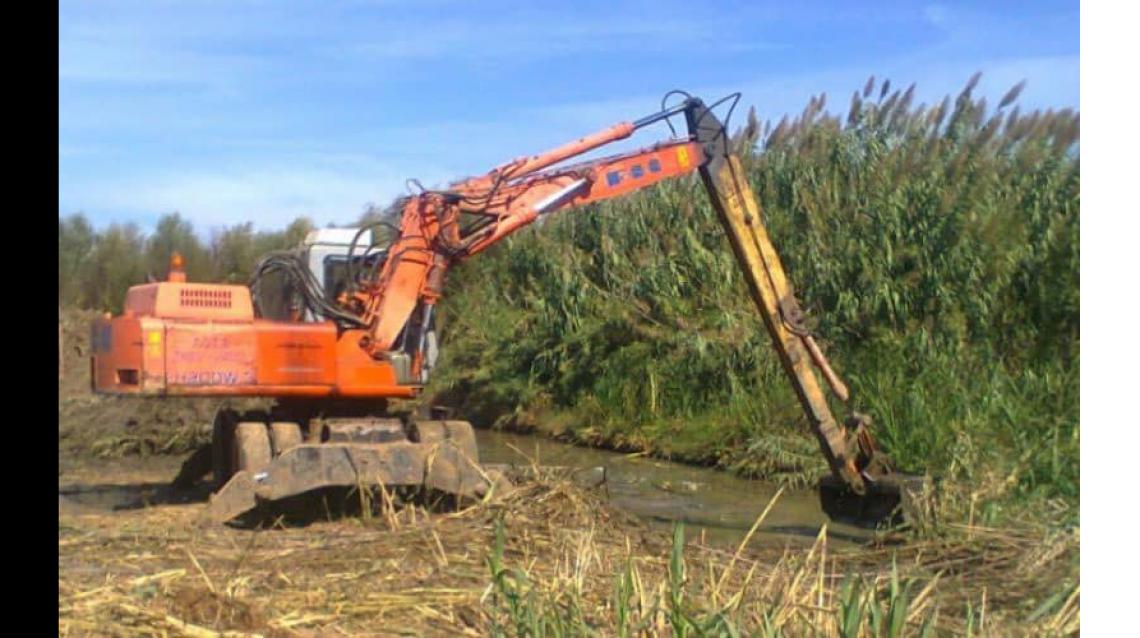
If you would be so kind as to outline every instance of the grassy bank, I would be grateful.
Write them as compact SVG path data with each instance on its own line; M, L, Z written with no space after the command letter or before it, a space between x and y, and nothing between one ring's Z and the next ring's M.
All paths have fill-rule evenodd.
M850 384L858 407L873 414L880 443L905 469L932 472L968 489L961 497L963 514L998 521L1016 505L1048 503L1052 513L1075 518L1079 489L1079 116L1070 111L1019 113L1014 89L995 109L970 95L972 87L934 107L912 105L912 93L869 82L842 117L828 116L818 98L797 119L764 126L755 121L737 138L776 245L827 350ZM748 474L800 483L823 470L813 443L705 195L696 180L681 180L629 198L560 216L455 269L444 301L445 345L435 393L479 423L522 428L537 427L584 442L722 466Z

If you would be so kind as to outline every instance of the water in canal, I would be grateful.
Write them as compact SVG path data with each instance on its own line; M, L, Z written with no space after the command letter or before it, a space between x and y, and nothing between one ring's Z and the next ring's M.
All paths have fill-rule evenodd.
M685 465L646 457L571 445L540 436L524 435L480 429L476 431L481 462L526 465L533 464L584 468L605 467L605 490L614 504L654 524L668 526L675 520L685 521L688 535L704 533L708 542L739 543L779 489L771 483L746 479L710 468ZM817 494L811 489L785 490L755 534L752 543L762 542L787 545L811 545L823 524L828 524L829 543L847 544L865 542L871 534L863 529L828 521L820 507Z

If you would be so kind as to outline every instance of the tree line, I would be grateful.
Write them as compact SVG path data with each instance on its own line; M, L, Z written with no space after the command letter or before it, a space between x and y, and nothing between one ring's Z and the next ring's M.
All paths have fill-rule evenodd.
M228 283L245 283L257 260L266 252L297 246L315 226L308 217L297 218L282 230L256 230L250 221L212 231L207 240L201 239L190 222L175 211L160 218L151 234L147 234L135 223L113 223L101 230L96 229L82 212L59 218L59 303L61 307L75 307L119 312L128 286L165 279L172 253L177 251L183 256L189 280Z

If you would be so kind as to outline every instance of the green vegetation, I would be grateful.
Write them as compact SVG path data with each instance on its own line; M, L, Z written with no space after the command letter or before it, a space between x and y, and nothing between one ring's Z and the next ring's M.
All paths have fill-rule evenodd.
M990 523L1029 503L1075 518L1079 488L1079 115L1072 111L1020 113L1016 86L993 110L971 95L976 79L958 96L932 108L912 105L913 87L903 92L869 81L842 118L824 113L824 98L813 99L798 118L761 126L753 114L735 140L800 300L815 320L826 350L853 390L855 407L874 416L878 440L905 470L931 472L971 491L949 499L963 516ZM705 194L695 178L663 184L631 197L559 216L454 269L443 304L444 355L431 392L480 425L543 430L581 442L717 465L745 474L803 484L825 469ZM182 251L192 280L244 281L259 254L298 243L312 223L301 218L281 232L254 232L250 223L219 229L204 246L183 218L172 213L147 237L132 225L112 225L97 233L81 214L60 219L59 305L118 311L127 285L164 276L170 251Z
M681 637L725 638L743 636L840 636L844 638L961 635L1067 635L1079 630L1078 587L1067 580L1042 589L1050 594L1030 611L1015 610L1018 593L1013 584L1001 599L1015 603L998 613L1002 619L995 623L992 601L987 629L985 587L974 584L975 592L955 592L942 580L946 573L901 568L899 555L890 556L887 567L860 570L848 564L846 576L827 570L826 537L822 531L814 545L770 564L767 573L758 573L754 564L741 579L733 577L739 552L729 561L723 555L700 562L700 547L686 546L683 523L674 523L671 546L654 555L635 555L628 544L624 555L611 558L610 597L598 598L605 586L584 589L582 574L597 562L587 545L579 545L575 556L568 556L560 569L573 574L550 574L534 561L511 567L506 557L507 536L503 517L498 517L486 561L492 579L484 609L490 620L490 635L543 637L667 635ZM926 549L936 554L954 554L948 546L932 545ZM977 571L998 574L1008 569L979 565Z
M1016 504L1045 503L1075 518L1079 488L1079 115L1071 111L1019 113L1016 86L993 112L971 94L976 77L958 97L931 108L912 105L913 89L890 92L889 81L856 93L845 120L824 113L824 98L814 99L797 119L761 127L753 116L737 140L774 241L831 357L852 388L856 407L873 415L880 444L907 470L931 472L972 490L960 497L961 514L982 521L998 520ZM544 429L575 440L723 466L745 473L800 483L822 472L821 461L702 187L693 179L666 184L632 197L556 217L453 271L446 299L443 360L434 386L439 397L485 425Z
M214 230L208 243L204 244L195 233L192 224L177 213L166 214L157 223L153 234L146 236L135 224L113 224L97 232L81 212L59 219L59 303L61 308L78 308L119 312L128 287L151 280L163 280L167 274L171 254L178 251L184 258L188 277L193 281L246 282L259 256L266 252L296 246L314 226L306 217L295 220L283 231L254 231L252 222Z

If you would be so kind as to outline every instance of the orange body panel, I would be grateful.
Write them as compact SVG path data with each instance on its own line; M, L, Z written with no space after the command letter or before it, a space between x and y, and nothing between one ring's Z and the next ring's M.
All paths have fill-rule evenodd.
M142 321L132 318L119 317L112 319L100 319L92 325L91 343L92 349L92 390L119 393L138 393L142 391L147 370L143 363L143 353Z
M346 331L339 335L333 322L291 323L252 319L233 319L235 309L204 304L195 306L197 315L179 303L184 284L165 282L132 288L133 307L123 316L96 320L92 327L92 389L101 393L190 396L358 397L363 398L415 397L421 386L398 384L394 368L387 361L374 359L359 347L364 331ZM234 290L229 299L249 298L248 289L238 286L217 286ZM153 309L177 316L137 316Z
M254 316L250 292L245 286L168 281L135 286L128 290L124 311L125 315L191 319L207 318L216 321L252 321Z
M258 384L293 386L336 386L338 368L334 355L337 343L336 327L330 323L285 323L265 321L257 321L252 324L256 332L257 377Z
M368 333L362 330L350 330L344 332L336 344L337 391L341 396L352 397L368 397L377 396L410 398L416 396L420 389L420 385L398 385L394 368L390 363L375 360L358 344Z
M165 338L161 341L155 338L152 345L149 336L144 335L145 347L162 348L166 356L165 379L167 387L236 386L257 384L259 367L257 332L250 324L240 324L209 322L171 322L165 324ZM151 332L156 338L160 333Z

